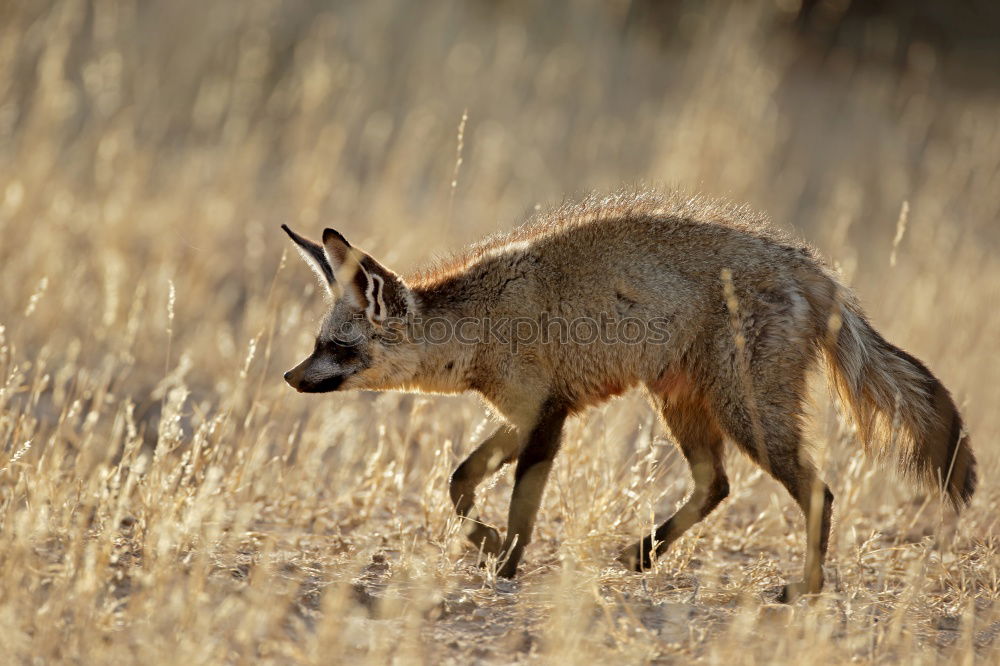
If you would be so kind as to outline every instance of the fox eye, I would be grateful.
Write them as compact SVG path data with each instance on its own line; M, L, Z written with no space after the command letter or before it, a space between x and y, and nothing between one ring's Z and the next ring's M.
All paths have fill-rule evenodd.
M342 364L352 360L359 356L359 351L356 345L334 340L332 341L317 340L316 345L316 353L320 353L330 356L335 362Z

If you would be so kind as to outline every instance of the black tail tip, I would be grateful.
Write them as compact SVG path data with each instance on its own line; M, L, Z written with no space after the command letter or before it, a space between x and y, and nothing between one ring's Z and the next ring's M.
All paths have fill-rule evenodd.
M975 463L968 465L964 479L959 492L959 498L962 507L966 506L970 503L978 485L978 478Z
M960 478L954 475L949 481L947 489L947 496L956 511L960 511L970 504L978 485L978 477L976 469L976 463L973 458L965 467Z

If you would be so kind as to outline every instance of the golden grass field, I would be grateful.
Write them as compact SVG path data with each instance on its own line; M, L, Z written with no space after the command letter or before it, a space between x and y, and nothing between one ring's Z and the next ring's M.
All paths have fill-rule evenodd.
M41 664L618 663L997 663L1000 659L1000 90L993 74L877 21L852 45L835 48L790 27L795 2L675 3L658 14L642 2L374 2L370 3L10 0L0 13L0 662ZM278 226L284 221L313 238L329 225L402 272L515 223L535 206L622 183L674 186L749 203L821 249L844 272L885 337L925 360L962 405L979 463L979 492L960 518L867 461L818 376L809 435L836 498L825 594L787 607L773 603L774 588L801 573L805 522L784 490L733 451L727 463L733 494L644 575L614 564L615 552L672 511L688 492L688 468L639 396L630 394L570 422L519 579L499 581L465 544L447 498L447 477L489 425L476 398L364 393L298 396L280 374L308 352L325 302ZM512 475L506 469L481 494L486 519L502 524Z

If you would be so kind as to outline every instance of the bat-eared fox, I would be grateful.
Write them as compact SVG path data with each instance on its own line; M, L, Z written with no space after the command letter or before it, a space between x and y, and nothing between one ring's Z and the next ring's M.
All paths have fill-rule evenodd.
M473 545L498 558L500 576L513 577L528 542L566 418L634 387L642 387L690 465L695 488L684 505L651 533L621 552L618 560L640 571L729 495L722 442L730 441L786 488L806 516L807 544L803 581L785 585L779 598L786 601L821 590L834 496L803 451L802 420L808 370L822 357L838 394L852 415L864 448L877 459L892 461L910 479L942 493L956 509L968 503L976 487L976 463L963 422L948 391L920 360L885 340L870 324L852 292L810 247L771 228L765 219L747 209L678 194L632 192L590 197L539 215L510 233L494 236L427 270L402 277L352 245L339 232L325 228L320 245L283 226L330 295L331 303L311 355L283 376L300 393L357 389L479 394L503 423L453 471L449 495ZM517 461L506 536L475 518L474 499L477 484L502 466Z

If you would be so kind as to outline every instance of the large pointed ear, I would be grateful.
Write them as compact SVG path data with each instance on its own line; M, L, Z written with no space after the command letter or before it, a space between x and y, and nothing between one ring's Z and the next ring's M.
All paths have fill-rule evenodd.
M411 293L400 277L364 252L354 247L337 231L327 228L323 234L323 247L335 277L334 281L341 295L357 307L364 310L366 316L373 324L382 326L388 317L405 317L412 308L414 302Z
M322 246L299 235L285 224L280 227L286 232L295 244L298 251L305 261L313 270L329 294L333 296L334 271L329 262Z

